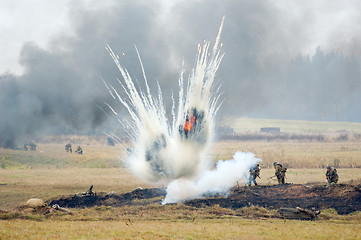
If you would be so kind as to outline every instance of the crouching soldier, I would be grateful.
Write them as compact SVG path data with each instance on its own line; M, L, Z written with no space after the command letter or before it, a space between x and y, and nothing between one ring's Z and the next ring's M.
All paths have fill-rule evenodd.
M83 151L82 148L78 145L77 150L75 152L81 155L82 153L83 155Z
M261 169L258 163L256 166L250 168L249 171L249 177L248 186L251 186L252 181L255 185L255 186L258 185L256 181L257 176L258 177L260 178L260 171Z
M338 181L338 176L337 171L336 169L329 166L327 168L326 174L326 178L328 182L328 184L336 184Z
M287 168L282 166L283 165L276 162L273 163L275 170L275 175L277 178L279 184L285 184L285 174L287 170Z

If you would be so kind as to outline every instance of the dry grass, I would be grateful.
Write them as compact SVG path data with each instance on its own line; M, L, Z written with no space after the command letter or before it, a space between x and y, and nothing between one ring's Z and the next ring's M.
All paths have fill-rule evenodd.
M1 192L0 197L0 209L10 209L18 206L22 202L26 202L29 198L34 197L40 198L45 200L55 196L73 194L87 191L93 183L94 189L96 191L108 192L113 191L121 193L133 190L138 186L149 187L149 185L143 183L133 176L128 173L122 168L109 168L105 169L99 168L94 168L90 169L84 168L58 169L46 169L42 168L40 169L8 170L0 170L0 188Z
M18 216L6 221L0 221L0 239L28 239L31 235L31 239L245 239L274 239L278 238L291 239L342 239L347 232L347 239L357 239L361 231L359 227L361 220L361 213L344 216L336 215L332 209L322 211L319 222L312 222L292 220L284 220L273 218L278 212L256 207L249 207L236 210L226 209L217 206L198 208L178 204L165 206L155 205L144 207L127 206L119 208L113 208L104 206L85 209L74 209L75 214L71 216L63 213L57 213L53 215L27 214Z
M73 153L67 153L64 149L65 144L43 143L45 144L38 144L37 151L30 151L6 149L0 149L0 160L1 168L10 169L41 168L67 168L71 167L88 168L102 168L117 167L121 166L121 159L125 154L124 150L118 146L113 147L111 146L95 144L93 145L89 144L81 145L83 151L83 155L80 155L74 152L77 146L78 145L73 145Z
M0 209L12 209L32 197L47 199L64 194L71 194L85 191L93 184L95 190L104 192L115 191L121 193L133 190L138 186L149 187L120 167L120 157L124 156L124 151L118 147L112 147L104 145L83 145L84 155L65 153L63 144L39 144L37 152L17 150L0 149L0 161L6 164L4 169L0 169ZM239 151L253 152L263 160L262 164L261 179L256 180L261 184L267 185L277 183L272 179L267 179L274 174L272 166L273 161L281 162L289 168L286 182L305 184L311 182L325 183L325 166L333 164L335 159L339 160L339 166L338 171L341 183L346 183L352 180L360 182L361 168L341 168L361 165L361 144L352 142L330 143L269 142L235 142L217 142L213 150L214 159L231 159L234 152ZM117 166L119 168L111 168Z
M43 136L38 139L37 140L38 143L42 143L65 144L69 142L74 145L79 145L77 144L84 145L101 145L103 146L107 145L107 136L103 134L99 135L59 135Z
M126 221L128 220L109 221L100 220L86 221L78 221L50 220L41 222L29 220L13 220L0 222L0 238L3 239L106 239L346 239L359 239L361 232L359 221L351 220L346 221L341 220L310 222L270 219L244 219L237 217L223 217L225 218L197 219L148 220Z
M75 215L71 216L61 213L46 215L14 212L15 208L33 196L46 200L53 197L86 191L92 183L95 191L102 192L114 191L122 193L134 190L137 186L152 187L141 182L122 168L119 159L125 154L122 149L90 141L85 138L83 148L85 155L69 154L64 151L64 143L40 143L36 152L17 151L6 149L0 149L0 162L6 165L0 169L0 209L11 210L7 220L0 220L0 239L171 239L342 239L358 239L361 234L361 213L340 217L331 210L326 210L321 213L321 221L315 222L281 220L272 218L276 213L268 209L253 207L234 210L221 208L217 206L199 209L185 206L181 204L164 206L156 205L141 208L137 207L112 208L103 206L89 209L74 209ZM216 143L212 153L215 159L231 159L233 154L237 151L253 152L263 160L261 174L260 184L275 184L275 181L267 179L274 174L271 164L275 161L283 163L289 167L287 174L287 182L303 184L313 182L325 183L325 166L337 163L341 183L360 182L361 168L343 168L347 167L361 167L361 146L359 142L306 142L242 142L230 141Z
M330 165L339 168L361 168L361 142L348 141L340 142L296 142L288 141L284 142L250 141L225 141L215 143L212 149L211 156L216 160L223 160L232 159L232 155L237 151L252 152L263 161L263 167L270 168L274 161L280 162L291 168L324 168ZM111 168L121 166L121 159L125 154L124 150L119 147L112 147L104 145L81 145L84 151L84 155L66 153L63 144L39 144L37 152L6 149L0 149L0 167L7 169L14 169L37 168L41 167L50 168L67 168L71 167L86 168Z
M290 168L325 168L329 165L339 168L361 168L361 142L293 142L289 141L285 142L247 141L248 142L232 141L226 141L224 142L219 142L215 144L212 153L216 160L223 159L223 160L232 159L232 155L237 151L252 152L263 161L263 166L268 168L272 167L273 162L279 162Z
M0 209L13 209L17 207L22 203L33 197L40 198L46 200L56 196L73 194L87 191L90 185L94 185L94 190L100 192L107 192L114 191L120 193L129 192L140 186L145 188L151 186L142 182L122 168L92 168L48 169L42 168L38 169L8 170L0 170ZM304 184L314 182L326 183L325 174L325 169L289 169L286 175L287 177L286 182ZM341 183L348 183L352 180L360 183L361 169L338 169ZM273 179L267 179L275 174L273 169L261 169L261 179L257 179L258 183L264 185L276 184L277 182Z
M361 133L361 123L343 122L337 122L315 121L289 120L267 119L240 118L236 117L228 117L230 118L223 119L221 123L223 126L227 126L233 128L237 133L248 132L259 132L261 127L280 127L282 132L290 133L313 134L331 134L343 132Z

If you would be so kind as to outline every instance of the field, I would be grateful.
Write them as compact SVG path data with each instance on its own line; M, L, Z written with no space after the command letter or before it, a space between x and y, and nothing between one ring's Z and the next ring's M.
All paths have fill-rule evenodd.
M361 133L361 123L339 122L314 121L288 120L266 119L243 118L228 117L221 120L219 124L225 126L232 127L237 133L248 132L259 132L260 128L265 127L279 127L282 132L306 134L329 134L333 135L339 133Z
M138 180L122 167L120 159L126 153L117 146L107 146L103 138L69 136L65 137L50 137L39 141L37 151L29 151L6 149L0 149L0 235L0 239L277 239L361 239L361 212L356 212L346 215L339 215L334 209L325 209L321 211L320 220L316 222L280 219L276 209L251 206L239 209L227 209L216 205L199 208L181 204L113 207L105 206L98 206L82 209L72 209L74 215L58 212L46 215L38 212L22 212L18 208L31 197L47 200L58 196L86 192L91 184L97 192L108 192L127 193L139 187L145 188L162 187L149 185ZM274 160L288 165L287 182L295 184L307 184L312 183L325 184L325 166L337 166L341 184L357 185L361 183L361 140L356 137L361 131L361 124L353 123L341 123L287 122L272 120L267 121L242 119L235 121L234 119L226 124L235 129L237 134L254 134L259 127L276 126L291 132L308 135L326 134L322 141L288 140L257 140L247 141L223 140L215 143L210 154L215 161L230 159L236 151L252 152L262 160L261 179L257 182L262 185L272 185L277 183L268 178L274 174L272 167ZM81 145L84 151L83 155L72 154L64 152L64 145L68 139L77 144ZM352 137L342 138L345 134Z

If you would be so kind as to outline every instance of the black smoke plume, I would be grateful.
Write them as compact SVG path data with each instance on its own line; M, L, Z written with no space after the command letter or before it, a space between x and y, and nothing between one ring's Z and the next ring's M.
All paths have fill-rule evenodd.
M215 36L222 16L226 16L222 37L225 56L217 76L222 86L224 101L221 111L222 115L230 115L267 118L342 121L361 122L361 84L359 31L357 23L361 21L361 14L352 14L350 21L340 22L335 27L331 18L328 26L335 29L334 33L326 34L328 43L327 47L320 42L319 47L305 53L319 34L323 34L326 29L319 28L317 33L313 28L321 12L326 18L338 13L329 10L327 2L307 8L295 1L289 1L287 7L282 7L274 1L232 0L182 1L169 5L159 0L119 1L94 9L81 4L69 6L69 17L73 33L60 32L50 40L47 48L39 48L35 42L24 43L19 60L25 71L21 76L6 73L0 75L0 147L15 147L28 139L44 134L83 133L103 132L113 127L102 102L112 103L101 79L116 85L116 78L120 76L105 47L108 43L119 56L120 60L142 87L142 74L134 45L139 49L148 78L154 88L158 81L168 102L173 91L177 89L177 82L184 59L185 76L193 66L198 43ZM352 34L343 42L338 41L339 31L348 29ZM350 9L349 4L339 1L340 9ZM351 6L356 12L361 6Z

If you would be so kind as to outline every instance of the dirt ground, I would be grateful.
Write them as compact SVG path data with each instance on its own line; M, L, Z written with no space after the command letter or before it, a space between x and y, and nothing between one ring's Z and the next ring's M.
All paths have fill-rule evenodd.
M330 186L322 185L285 184L283 185L260 186L250 187L240 187L234 188L228 196L218 196L204 197L194 200L187 201L183 204L195 207L202 207L216 205L225 208L236 209L253 205L273 209L278 209L284 207L299 207L309 209L313 207L319 210L331 208L335 209L340 214L348 214L357 211L361 211L361 185L356 186L344 184L339 184ZM123 194L113 193L98 193L93 196L81 196L77 195L67 196L60 196L46 201L50 205L57 204L63 207L74 208L81 208L105 205L106 206L119 207L127 205L130 206L144 206L152 204L160 204L166 193L165 189L157 188L139 189Z

